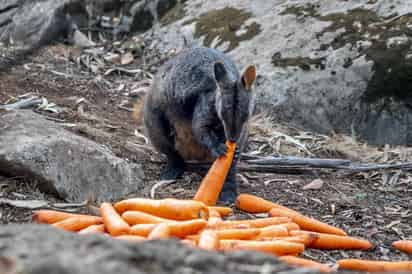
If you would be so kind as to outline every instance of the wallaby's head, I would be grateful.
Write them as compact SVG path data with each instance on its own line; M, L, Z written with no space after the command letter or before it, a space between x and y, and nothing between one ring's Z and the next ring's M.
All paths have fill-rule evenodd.
M239 138L244 125L250 116L252 101L253 100L252 87L256 78L256 69L254 65L251 65L247 67L239 78L229 71L226 68L223 62L216 62L214 65L214 73L217 84L216 101L216 110L219 117L223 124L224 130L226 135L226 139L230 141L237 141Z

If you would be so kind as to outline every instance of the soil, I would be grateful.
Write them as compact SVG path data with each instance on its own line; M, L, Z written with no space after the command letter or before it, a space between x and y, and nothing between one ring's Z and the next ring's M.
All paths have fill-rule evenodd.
M317 176L288 175L253 173L242 173L239 177L240 193L252 193L295 209L307 215L337 226L347 231L349 235L368 239L376 246L368 251L323 251L306 249L304 256L324 262L333 262L338 259L349 257L366 258L386 260L406 260L412 257L398 251L390 246L393 241L405 238L412 239L412 204L410 198L412 191L412 181L408 172L395 172L358 174L348 177L338 177L334 174L325 174ZM147 179L147 188L141 193L133 193L129 196L149 197L151 187L158 179L163 166L162 157L154 152L149 145L135 135L134 131L144 132L141 123L135 119L129 109L137 100L122 92L114 90L107 90L96 77L64 77L51 71L65 71L65 62L60 62L55 56L57 51L62 49L57 46L47 48L32 58L30 68L23 66L15 67L6 75L1 75L0 88L0 104L6 103L11 98L31 92L46 99L65 109L62 113L57 114L41 111L45 115L59 123L83 125L83 130L78 127L68 127L68 129L92 139L110 148L118 156L143 164ZM0 176L0 197L15 200L33 200L62 201L57 198L41 192L37 187L37 183L29 178L8 178ZM177 182L157 189L156 198L172 197L181 198L192 198L203 175L187 171ZM0 223L31 223L31 210L4 205L0 204ZM84 98L89 102L85 111L88 116L81 115L72 97ZM315 179L323 179L323 185L320 189L305 190L301 188ZM235 210L235 215L230 218L255 217ZM31 64L52 64L50 68L45 69ZM135 150L135 146L128 146L129 142L139 145L139 151ZM248 150L254 149L253 135ZM79 70L72 75L81 75ZM89 129L97 129L96 133ZM124 78L125 83L129 80Z

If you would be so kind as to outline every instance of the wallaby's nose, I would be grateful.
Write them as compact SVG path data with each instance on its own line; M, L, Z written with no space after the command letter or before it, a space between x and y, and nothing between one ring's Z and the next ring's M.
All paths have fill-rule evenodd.
M230 137L229 140L231 142L236 142L237 139L234 137Z

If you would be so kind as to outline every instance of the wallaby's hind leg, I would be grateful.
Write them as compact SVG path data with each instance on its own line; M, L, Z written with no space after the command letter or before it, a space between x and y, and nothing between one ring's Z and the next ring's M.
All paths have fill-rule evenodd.
M166 155L167 159L167 165L161 174L161 180L174 180L180 177L184 173L185 169L185 163L183 159L180 155L176 150L174 146L174 140L171 135L171 129L170 125L167 120L163 118L161 113L159 112L148 110L146 108L145 113L144 121L146 129L153 146L162 153Z
M241 136L237 146L232 163L224 184L221 192L219 198L220 201L224 203L234 203L238 194L238 189L236 177L237 171L237 165L241 157L240 156L246 144L248 137L247 131L244 131Z

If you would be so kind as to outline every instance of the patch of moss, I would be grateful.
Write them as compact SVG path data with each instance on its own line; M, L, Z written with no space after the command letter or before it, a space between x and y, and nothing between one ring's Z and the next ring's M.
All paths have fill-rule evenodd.
M308 5L304 6L287 7L282 14L294 14L297 16L310 16L326 22L330 22L332 24L316 35L319 37L328 32L335 32L340 29L344 30L328 45L322 44L319 49L321 51L326 49L330 46L337 49L349 44L359 52L359 56L365 55L368 60L374 61L374 72L364 96L364 100L370 102L378 100L382 97L393 97L402 100L409 98L412 90L412 59L407 59L406 56L412 53L412 30L407 26L412 24L412 16L408 15L397 17L392 16L388 17L380 17L375 11L360 8L354 9L344 13L336 13L323 16L319 15L314 5ZM273 64L287 66L296 65L302 67L302 64L306 67L305 63L312 64L320 61L306 58L289 58L285 59L273 58ZM395 44L388 49L387 45L388 38L397 37L403 35L410 38L405 43ZM365 48L357 45L357 41L370 41L372 46ZM352 65L352 60L348 58L343 65L346 69Z
M195 22L195 31L194 36L197 38L204 37L204 42L205 46L211 46L212 42L217 39L218 41L215 46L221 45L225 43L229 43L228 47L224 52L229 52L238 46L241 41L249 40L259 34L261 31L260 25L255 22L244 27L245 29L241 34L237 34L244 24L246 20L252 17L252 13L242 10L230 7L227 7L222 9L210 11L201 15L196 19L187 21L183 24L189 24Z
M282 58L280 53L275 53L272 57L272 64L277 67L281 67L296 66L302 69L303 70L307 71L311 69L311 66L315 66L315 68L323 70L325 67L324 63L326 58L323 57L321 58L297 57L295 58Z
M308 5L302 6L295 6L297 5L287 7L285 10L280 13L280 15L285 15L290 14L295 15L298 17L306 17L311 16L309 17L314 17L318 16L317 10L315 10L319 7L317 5L309 4Z
M367 59L374 61L374 75L370 81L366 92L363 99L369 102L379 100L382 96L389 97L393 97L403 100L411 96L409 94L412 89L412 60L405 58L408 54L412 53L412 39L400 44L395 44L388 49L387 44L388 39L404 35L412 38L412 30L406 26L412 23L412 16L405 16L393 19L379 17L374 11L362 9L354 9L347 13L339 13L318 17L320 20L333 22L333 23L320 34L331 32L341 29L345 30L335 38L331 45L335 49L340 48L347 44L356 47L356 42L363 40L370 40L371 46L367 48L358 47L359 55L365 55ZM349 67L352 64L345 62L345 67Z

